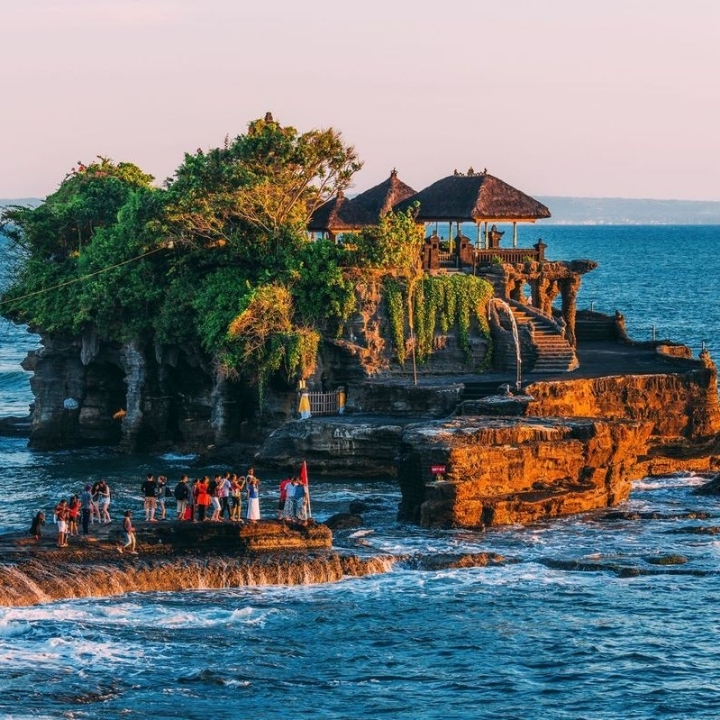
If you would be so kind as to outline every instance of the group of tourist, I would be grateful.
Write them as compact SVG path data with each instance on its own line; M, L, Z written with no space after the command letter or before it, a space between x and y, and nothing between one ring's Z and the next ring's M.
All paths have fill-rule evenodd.
M260 519L259 493L259 480L254 474L254 469L250 468L245 476L228 472L211 477L206 475L191 482L187 475L183 475L175 487L171 488L165 476L156 477L149 472L141 487L144 499L145 522L151 522L166 519L166 500L174 498L176 504L176 519L180 521L208 521L221 522L227 520L235 522L243 522L242 513L242 498L245 493L247 502L245 519L252 523Z
M260 483L251 466L245 476L228 472L210 477L206 475L190 481L187 475L183 475L175 486L171 487L166 476L148 473L141 487L145 520L151 523L167 519L167 503L174 499L176 504L175 519L179 521L243 522L243 495L246 499L245 521L255 523L261 519L260 506ZM53 519L57 526L57 547L67 547L69 537L89 534L91 524L112 522L109 511L112 494L106 481L102 479L93 484L86 484L82 492L60 501L55 508ZM310 514L310 502L307 484L298 476L290 476L280 482L277 518L285 522L307 525ZM119 552L127 551L136 554L136 542L131 510L126 510L122 520L125 543L117 548ZM38 540L42 537L45 515L40 511L33 519L30 533Z
M80 534L79 530L81 526L83 535L89 535L89 527L91 523L107 524L111 522L109 511L111 499L111 491L107 482L102 479L93 484L87 483L81 493L72 495L69 500L63 499L55 506L53 519L57 526L57 547L64 547L68 546L68 538ZM36 539L40 539L45 519L44 513L38 513L33 520L31 532Z

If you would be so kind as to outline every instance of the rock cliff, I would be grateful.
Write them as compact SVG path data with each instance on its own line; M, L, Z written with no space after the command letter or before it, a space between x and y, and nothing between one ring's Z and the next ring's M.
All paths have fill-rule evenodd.
M470 417L406 427L401 440L399 480L403 495L401 516L426 526L481 528L493 525L531 522L539 519L611 506L626 499L629 494L638 452L642 452L653 426L648 422L613 421L561 418L489 418ZM437 480L428 482L427 478L434 474Z

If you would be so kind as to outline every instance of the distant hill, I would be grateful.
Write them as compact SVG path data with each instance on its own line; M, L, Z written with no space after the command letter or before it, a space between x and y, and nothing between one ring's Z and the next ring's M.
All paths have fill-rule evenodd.
M0 198L0 208L12 205L28 206L35 207L41 204L44 200L37 198L26 198L6 199Z
M549 207L552 214L551 219L543 220L543 224L569 224L648 225L660 224L695 225L720 225L720 201L702 201L602 198L565 197L555 196L537 196L538 200ZM28 198L6 199L0 198L0 208L9 205L37 206L43 202L41 198Z
M545 196L536 198L549 207L553 217L542 222L546 224L599 224L632 225L668 224L687 225L699 224L708 225L720 225L720 202L702 201L603 198L558 197Z

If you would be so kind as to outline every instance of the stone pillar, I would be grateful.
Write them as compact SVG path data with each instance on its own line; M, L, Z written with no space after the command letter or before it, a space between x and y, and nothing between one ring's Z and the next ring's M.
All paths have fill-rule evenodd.
M213 431L215 443L219 445L225 444L229 441L230 435L229 420L226 401L228 398L228 381L222 372L216 369L211 395L211 416L210 423Z
M565 279L561 281L560 288L562 299L562 314L566 324L565 337L574 349L577 345L575 333L577 304L577 296L581 282L581 277L576 275Z
M122 347L121 354L122 365L126 374L125 381L127 386L126 405L126 414L122 419L122 446L133 452L138 446L138 441L142 428L144 416L143 412L147 379L147 362L143 352L135 340Z

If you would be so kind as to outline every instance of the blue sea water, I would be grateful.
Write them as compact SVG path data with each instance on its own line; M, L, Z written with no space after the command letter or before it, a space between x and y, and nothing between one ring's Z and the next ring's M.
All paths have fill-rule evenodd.
M591 719L640 718L715 718L720 716L720 647L716 622L720 591L720 500L690 494L705 479L691 474L638 481L622 510L635 511L641 519L604 519L600 512L530 526L487 531L428 531L395 521L399 490L391 481L359 483L314 477L310 468L314 516L321 520L368 494L381 500L367 516L363 538L338 538L346 547L361 539L363 552L425 555L446 552L496 552L513 561L497 567L427 571L402 562L385 574L343 580L335 584L127 595L0 610L0 718L399 718L406 719L523 718ZM585 278L578 306L625 313L630 334L638 339L669 336L699 350L703 341L718 357L720 318L720 227L537 227L521 229L521 246L543 237L550 259L592 258L601 264ZM104 475L115 490L115 507L140 507L139 483L150 468L174 478L197 461L180 455L122 457L102 450L52 453L30 452L22 438L0 438L0 494L4 499L0 530L25 528L35 508L48 508L88 480ZM0 331L0 415L17 414L33 400L19 362L38 339L9 323ZM263 474L263 512L274 508L276 477ZM686 556L686 564L663 566L652 561L671 554ZM576 569L592 561L603 568L592 572ZM693 519L692 510L709 514L707 519ZM700 526L705 534L683 532Z

